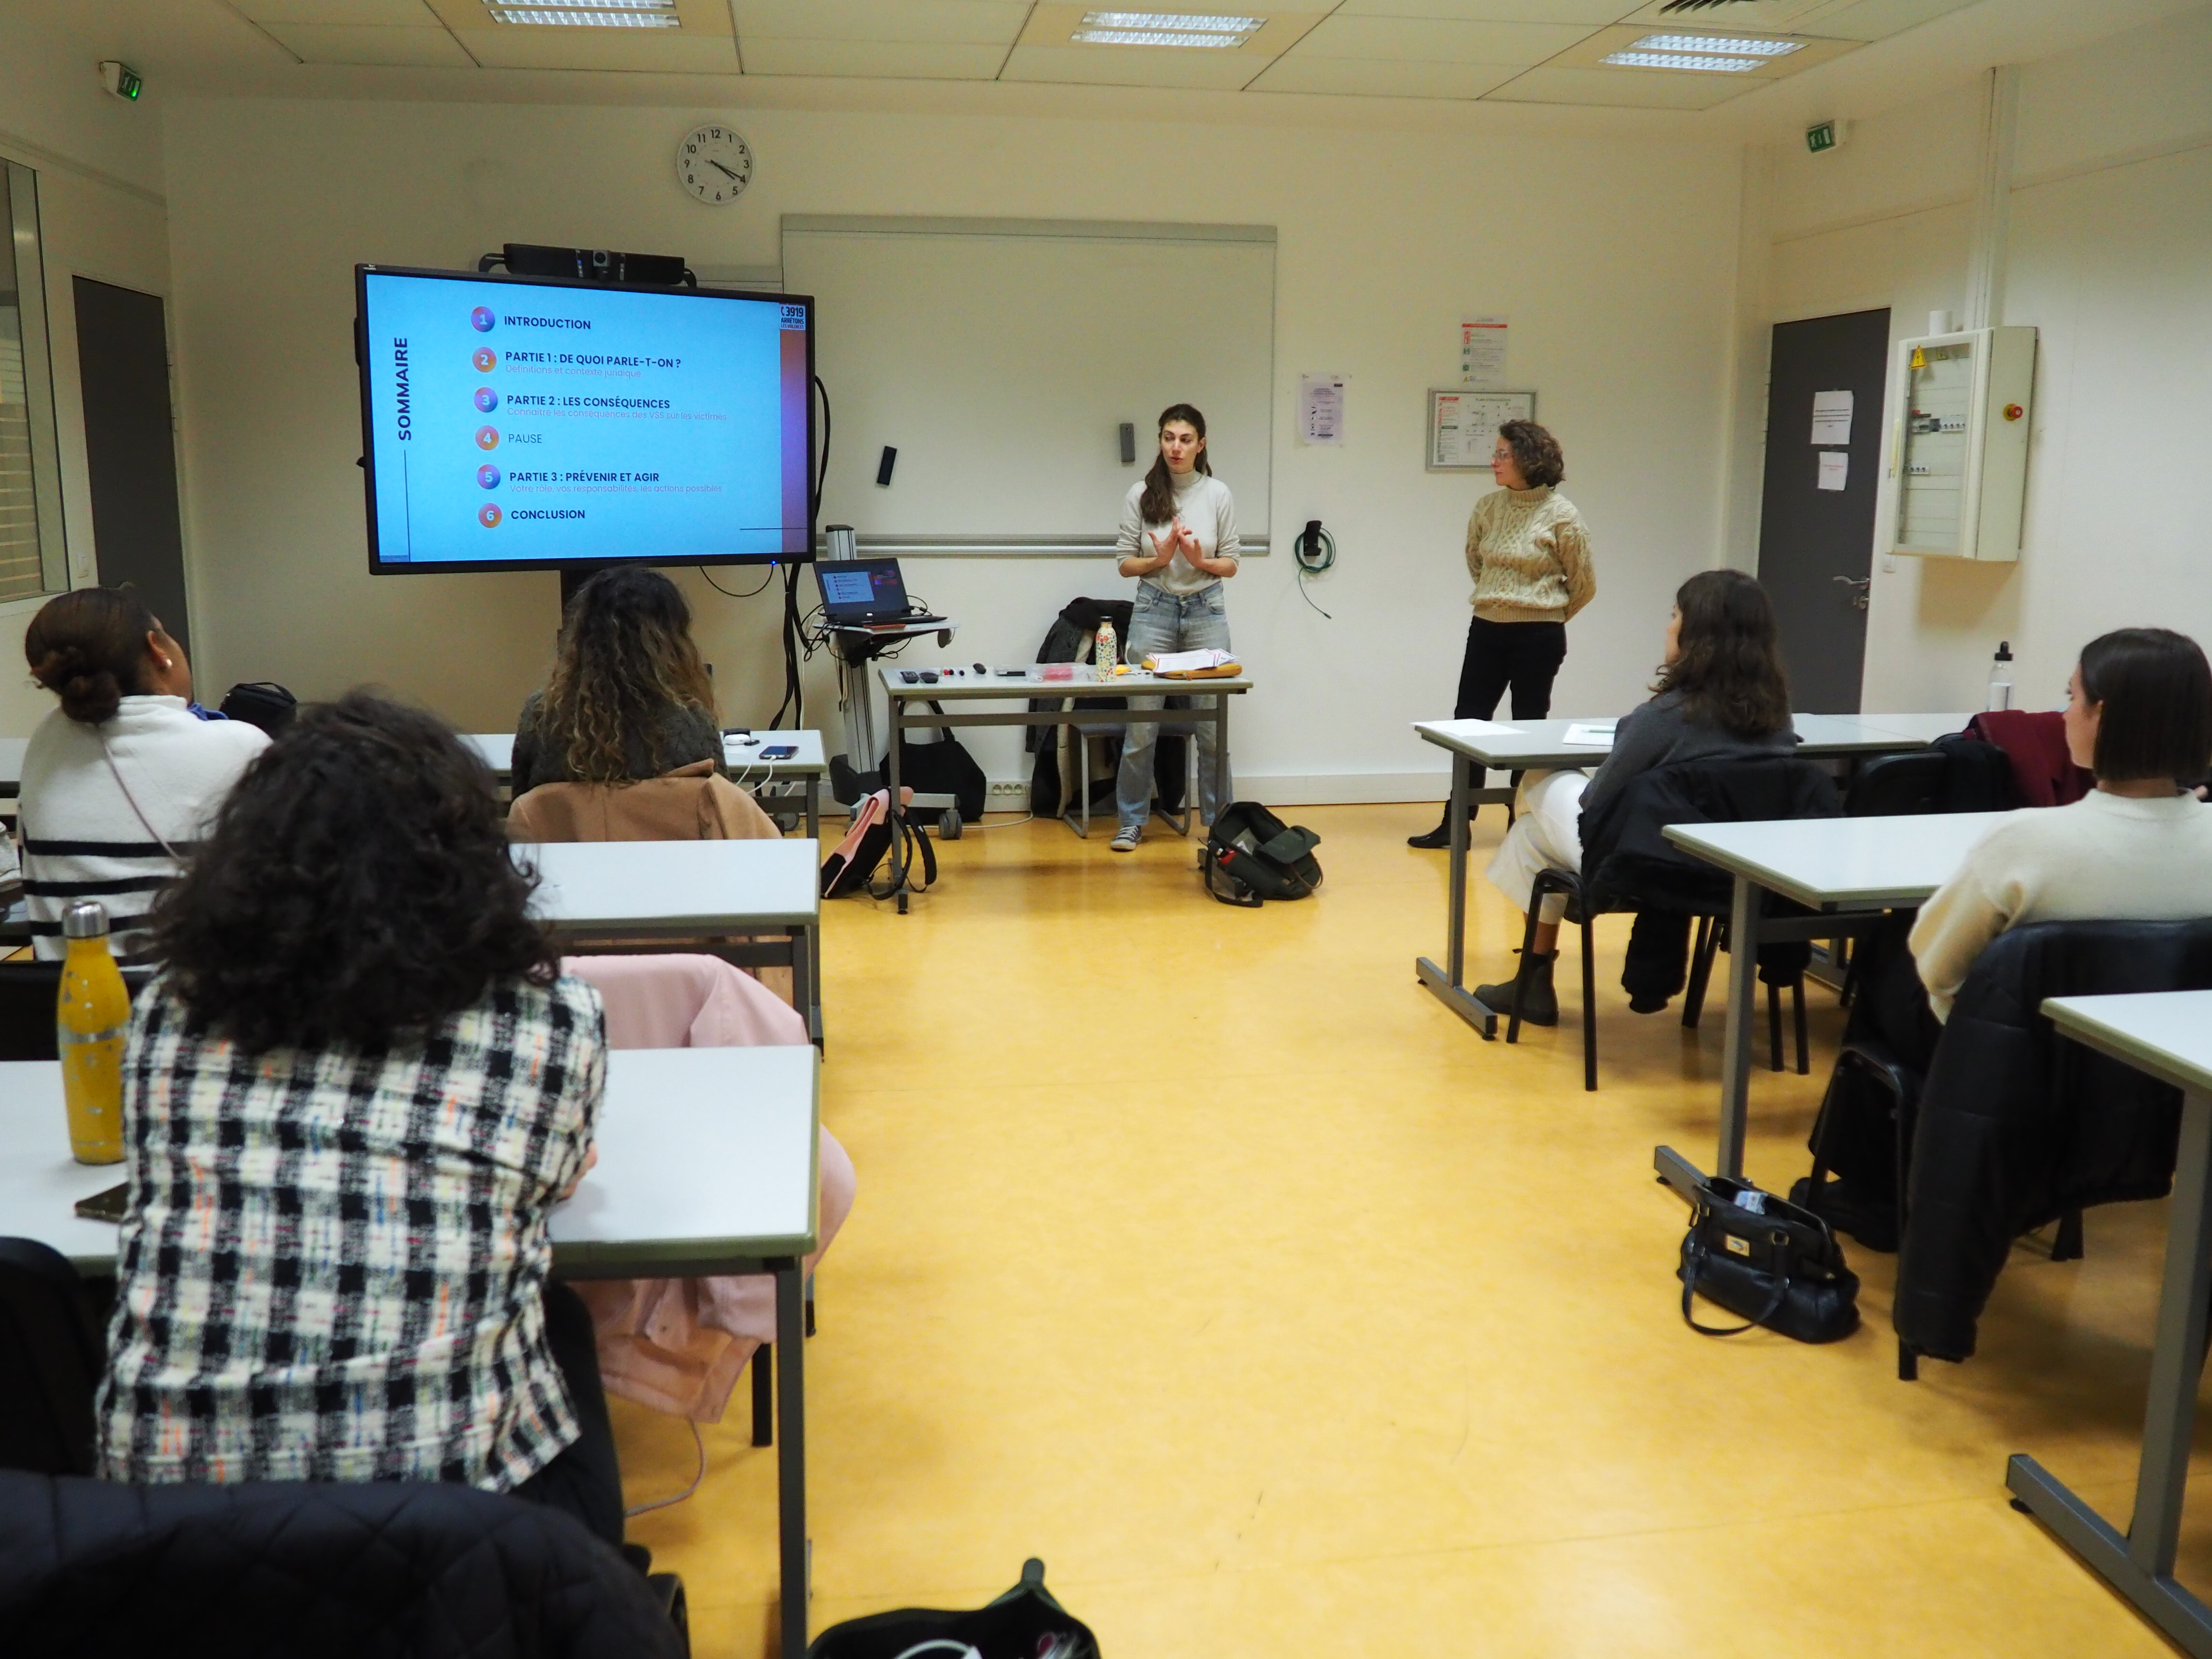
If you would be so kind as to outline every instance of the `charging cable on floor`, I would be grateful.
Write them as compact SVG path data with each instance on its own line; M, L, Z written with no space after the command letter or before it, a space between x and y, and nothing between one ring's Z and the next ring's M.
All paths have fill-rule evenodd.
M707 1468L707 1456L701 1431L696 1420L687 1419L696 1451L696 1468L690 1483L680 1492L669 1498L625 1509L623 1513L626 1519L681 1503L694 1495L702 1483Z
M1314 601L1307 589L1308 577L1325 573L1335 563L1337 548L1333 538L1323 527L1321 520L1310 520L1292 545L1301 595L1311 608L1328 620L1334 618Z

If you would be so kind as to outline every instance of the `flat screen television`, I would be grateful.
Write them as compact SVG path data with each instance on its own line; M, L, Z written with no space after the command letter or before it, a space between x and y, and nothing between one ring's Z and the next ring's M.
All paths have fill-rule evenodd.
M812 561L812 299L802 296L664 289L366 265L356 266L369 556L374 574L570 568L627 562L673 565Z

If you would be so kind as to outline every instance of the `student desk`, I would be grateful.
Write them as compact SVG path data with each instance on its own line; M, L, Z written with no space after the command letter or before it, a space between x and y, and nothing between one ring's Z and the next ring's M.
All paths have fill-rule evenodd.
M2173 1570L2205 1341L2208 1292L2212 1292L2212 991L2050 998L2041 1010L2064 1036L2182 1090L2184 1097L2178 1159L2133 1516L2124 1534L2027 1454L2014 1454L2008 1461L2006 1483L2017 1505L2028 1510L2179 1646L2199 1659L2212 1659L2212 1608L2174 1579Z
M760 743L743 745L736 738L725 735L725 762L733 781L765 800L783 798L782 784L799 783L805 808L807 836L819 840L819 789L828 769L821 732L810 730L753 733ZM477 751L503 787L512 787L513 733L465 733L461 739ZM769 762L759 759L760 749L774 744L790 744L799 750L790 760ZM775 795L764 798L763 792L775 788Z
M601 1160L550 1219L555 1275L569 1279L768 1273L776 1282L779 1511L784 1659L799 1659L806 1645L807 1533L805 1515L802 1259L818 1244L818 1056L811 1046L611 1051L597 1138ZM112 1274L116 1263L116 1226L76 1218L73 1203L117 1184L124 1167L79 1165L70 1156L58 1062L0 1063L0 1235L35 1238L58 1250L88 1276Z
M1215 793L1224 806L1229 772L1228 699L1251 690L1254 683L1247 677L1190 679L1161 678L1139 671L1102 677L1092 665L1030 665L1018 677L979 674L964 664L950 678L940 666L937 683L908 682L903 677L929 665L908 664L880 667L879 673L890 710L890 730L886 782L896 812L900 797L900 747L907 731L921 728L997 726L1038 726L1188 723L1211 720L1217 741ZM1152 695L1188 696L1194 705L1188 708L1102 708L1079 706L1103 698ZM1078 708L990 711L973 708L981 702L1034 699L1073 700ZM908 909L908 872L901 866L896 891L899 913ZM1046 669L1055 668L1070 678L1046 678ZM933 701L945 706L941 714L926 706Z
M736 963L791 965L795 991L814 1042L823 1041L819 948L819 878L817 842L795 838L786 840L517 843L513 851L518 861L537 867L542 880L532 906L564 950L682 949L688 943ZM782 933L787 939L707 945L707 939L765 931Z
M1762 942L1834 938L1867 931L1887 909L1919 905L1953 873L1978 836L2008 813L1969 813L1675 825L1663 830L1669 842L1729 872L1734 878L1729 943L1731 958L1723 1061L1720 1123L1715 1174L1741 1178L1753 1031L1756 951ZM1685 1199L1692 1198L1703 1175L1669 1146L1655 1150L1655 1169ZM1771 891L1820 914L1806 917L1764 917L1761 895Z
M1415 962L1418 980L1489 1041L1495 1036L1498 1014L1473 995L1463 982L1468 812L1478 804L1510 805L1513 789L1476 787L1476 775L1487 769L1538 770L1580 769L1602 763L1611 743L1569 744L1565 736L1571 725L1606 723L1546 720L1504 722L1460 720L1414 723L1419 735L1452 755L1452 783L1445 815L1450 829L1446 966L1423 957ZM1969 716L1937 714L1880 716L1798 714L1792 719L1801 740L1795 754L1802 758L1856 760L1926 748L1935 737L1960 729Z

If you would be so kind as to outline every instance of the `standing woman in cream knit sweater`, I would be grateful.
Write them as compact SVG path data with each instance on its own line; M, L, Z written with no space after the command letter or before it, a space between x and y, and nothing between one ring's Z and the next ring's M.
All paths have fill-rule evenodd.
M1510 685L1512 719L1540 720L1549 714L1553 683L1566 652L1565 625L1595 597L1595 580L1586 529L1577 508L1556 489L1564 475L1563 453L1551 433L1532 421L1516 420L1502 425L1491 463L1498 489L1478 501L1470 518L1465 550L1473 585L1472 611L1454 718L1490 720ZM1449 805L1437 829L1408 839L1412 846L1435 848L1449 845Z

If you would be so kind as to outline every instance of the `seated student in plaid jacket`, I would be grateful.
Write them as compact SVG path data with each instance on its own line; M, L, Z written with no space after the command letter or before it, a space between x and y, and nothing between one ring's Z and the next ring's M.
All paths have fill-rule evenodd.
M588 1170L606 1065L602 1006L591 986L561 975L550 940L526 911L534 882L513 865L487 771L435 717L357 692L303 714L246 772L154 922L160 973L136 1002L125 1059L124 1103L130 1199L119 1239L118 1295L99 1407L101 1473L131 1482L418 1480L459 1481L549 1503L620 1544L621 1486L586 1313L572 1291L549 1282L548 1215Z

